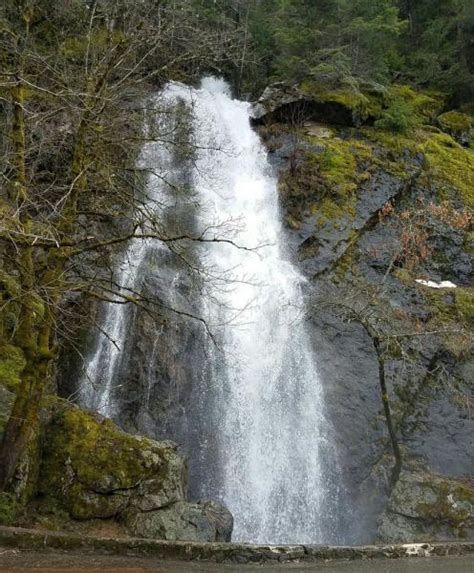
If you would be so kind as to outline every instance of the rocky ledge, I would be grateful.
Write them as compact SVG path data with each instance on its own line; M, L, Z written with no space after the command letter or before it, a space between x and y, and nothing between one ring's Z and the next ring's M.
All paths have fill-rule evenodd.
M354 547L342 546L328 546L298 545L284 546L254 545L227 543L170 542L145 539L118 539L81 536L65 533L0 527L0 547L13 548L30 551L48 551L53 552L71 551L83 553L106 554L153 557L157 559L168 559L188 561L203 561L227 563L304 562L381 559L420 558L436 556L451 556L474 554L474 542L456 542L392 545L376 545Z

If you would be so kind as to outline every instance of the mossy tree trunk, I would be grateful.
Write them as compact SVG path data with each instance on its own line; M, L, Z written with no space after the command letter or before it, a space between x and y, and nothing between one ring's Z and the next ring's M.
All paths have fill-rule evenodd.
M34 242L27 238L31 232L32 221L28 213L28 191L26 183L25 146L24 89L20 83L13 93L15 111L12 126L16 171L14 184L19 213L19 225L26 240L22 241L17 265L20 270L21 295L19 324L15 337L15 344L23 350L26 362L11 414L8 419L0 449L0 492L10 485L19 462L38 429L39 414L42 401L50 380L51 367L56 354L54 335L60 302L65 289L63 279L71 249L64 247L50 248L42 271L36 261ZM84 170L86 119L79 126L71 164L71 191L58 229L61 238L66 238L73 232L76 218L78 194L85 189L87 183ZM43 316L38 318L35 311L36 295L38 289L42 294Z

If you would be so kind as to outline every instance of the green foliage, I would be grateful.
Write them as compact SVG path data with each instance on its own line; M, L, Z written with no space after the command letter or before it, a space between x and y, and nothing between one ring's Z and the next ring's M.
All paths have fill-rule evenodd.
M440 89L450 95L455 105L474 100L474 50L472 40L474 33L474 4L469 0L354 0L261 0L257 2L249 0L196 0L195 6L206 14L232 14L240 22L245 22L253 42L252 52L247 71L258 85L267 84L270 78L297 81L310 77L326 83L348 78L364 78L388 84L395 76L415 85Z
M417 114L413 106L409 103L401 99L397 99L391 104L388 109L383 112L381 118L375 122L375 126L379 128L399 133L406 133L418 126L421 122L421 118Z
M414 2L399 0L400 15L410 23L402 36L398 49L404 58L403 74L412 82L421 85L431 85L442 89L451 94L455 103L472 100L474 96L474 51L472 41L474 30L474 6L471 0L418 0Z

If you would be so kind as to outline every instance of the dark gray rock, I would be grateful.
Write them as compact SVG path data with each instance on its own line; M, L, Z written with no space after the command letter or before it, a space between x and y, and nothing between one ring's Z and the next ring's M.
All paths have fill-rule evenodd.
M473 517L474 503L474 490L464 483L419 471L410 472L404 471L401 475L389 499L388 505L379 520L378 539L383 542L397 543L402 542L406 543L454 539L474 539L474 521Z
M128 528L132 535L143 538L163 539L170 541L178 540L204 542L230 541L233 527L233 518L229 511L221 504L214 502L199 502L195 503L183 502L178 502L159 510L142 513L137 513L127 516L126 521Z

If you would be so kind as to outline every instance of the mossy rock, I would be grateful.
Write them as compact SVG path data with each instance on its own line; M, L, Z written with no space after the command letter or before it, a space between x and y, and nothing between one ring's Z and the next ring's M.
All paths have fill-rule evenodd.
M309 80L304 80L299 87L300 91L314 103L327 108L326 120L330 123L345 125L352 125L358 127L368 122L371 122L380 117L383 107L383 96L379 93L372 90L360 90L357 86L343 85L330 89L325 85L315 81Z
M139 511L151 511L185 498L186 468L184 461L177 453L175 445L169 442L162 443L125 433L109 420L83 411L74 407L62 407L53 416L47 429L40 481L40 492L47 498L56 499L75 519L85 519L119 517L125 509L135 508Z
M400 100L410 105L417 114L426 122L431 121L443 107L444 103L442 95L436 92L428 92L418 91L407 85L401 84L394 84L389 89L387 101L389 103Z
M474 535L473 511L474 507L474 489L462 481L420 471L409 472L405 470L401 475L391 495L386 509L380 517L378 536L381 541L393 543L433 541L445 539L472 539Z
M458 193L460 198L467 207L474 208L474 152L461 146L450 136L446 134L432 134L421 144L420 149L426 158L427 166L427 175L430 179L439 189L441 198L443 198L443 190L455 189Z
M468 146L472 144L474 133L474 118L470 115L457 111L450 111L441 115L436 119L441 129L457 140L461 145Z
M401 176L407 171L407 164L410 159L423 158L423 172L420 182L435 190L439 199L451 198L453 191L459 201L469 208L474 208L474 152L462 146L448 134L430 130L425 126L408 134L404 133L396 133L381 129L365 128L361 131L365 137L374 142L384 150L392 152L394 156L384 158L384 166L388 171Z

